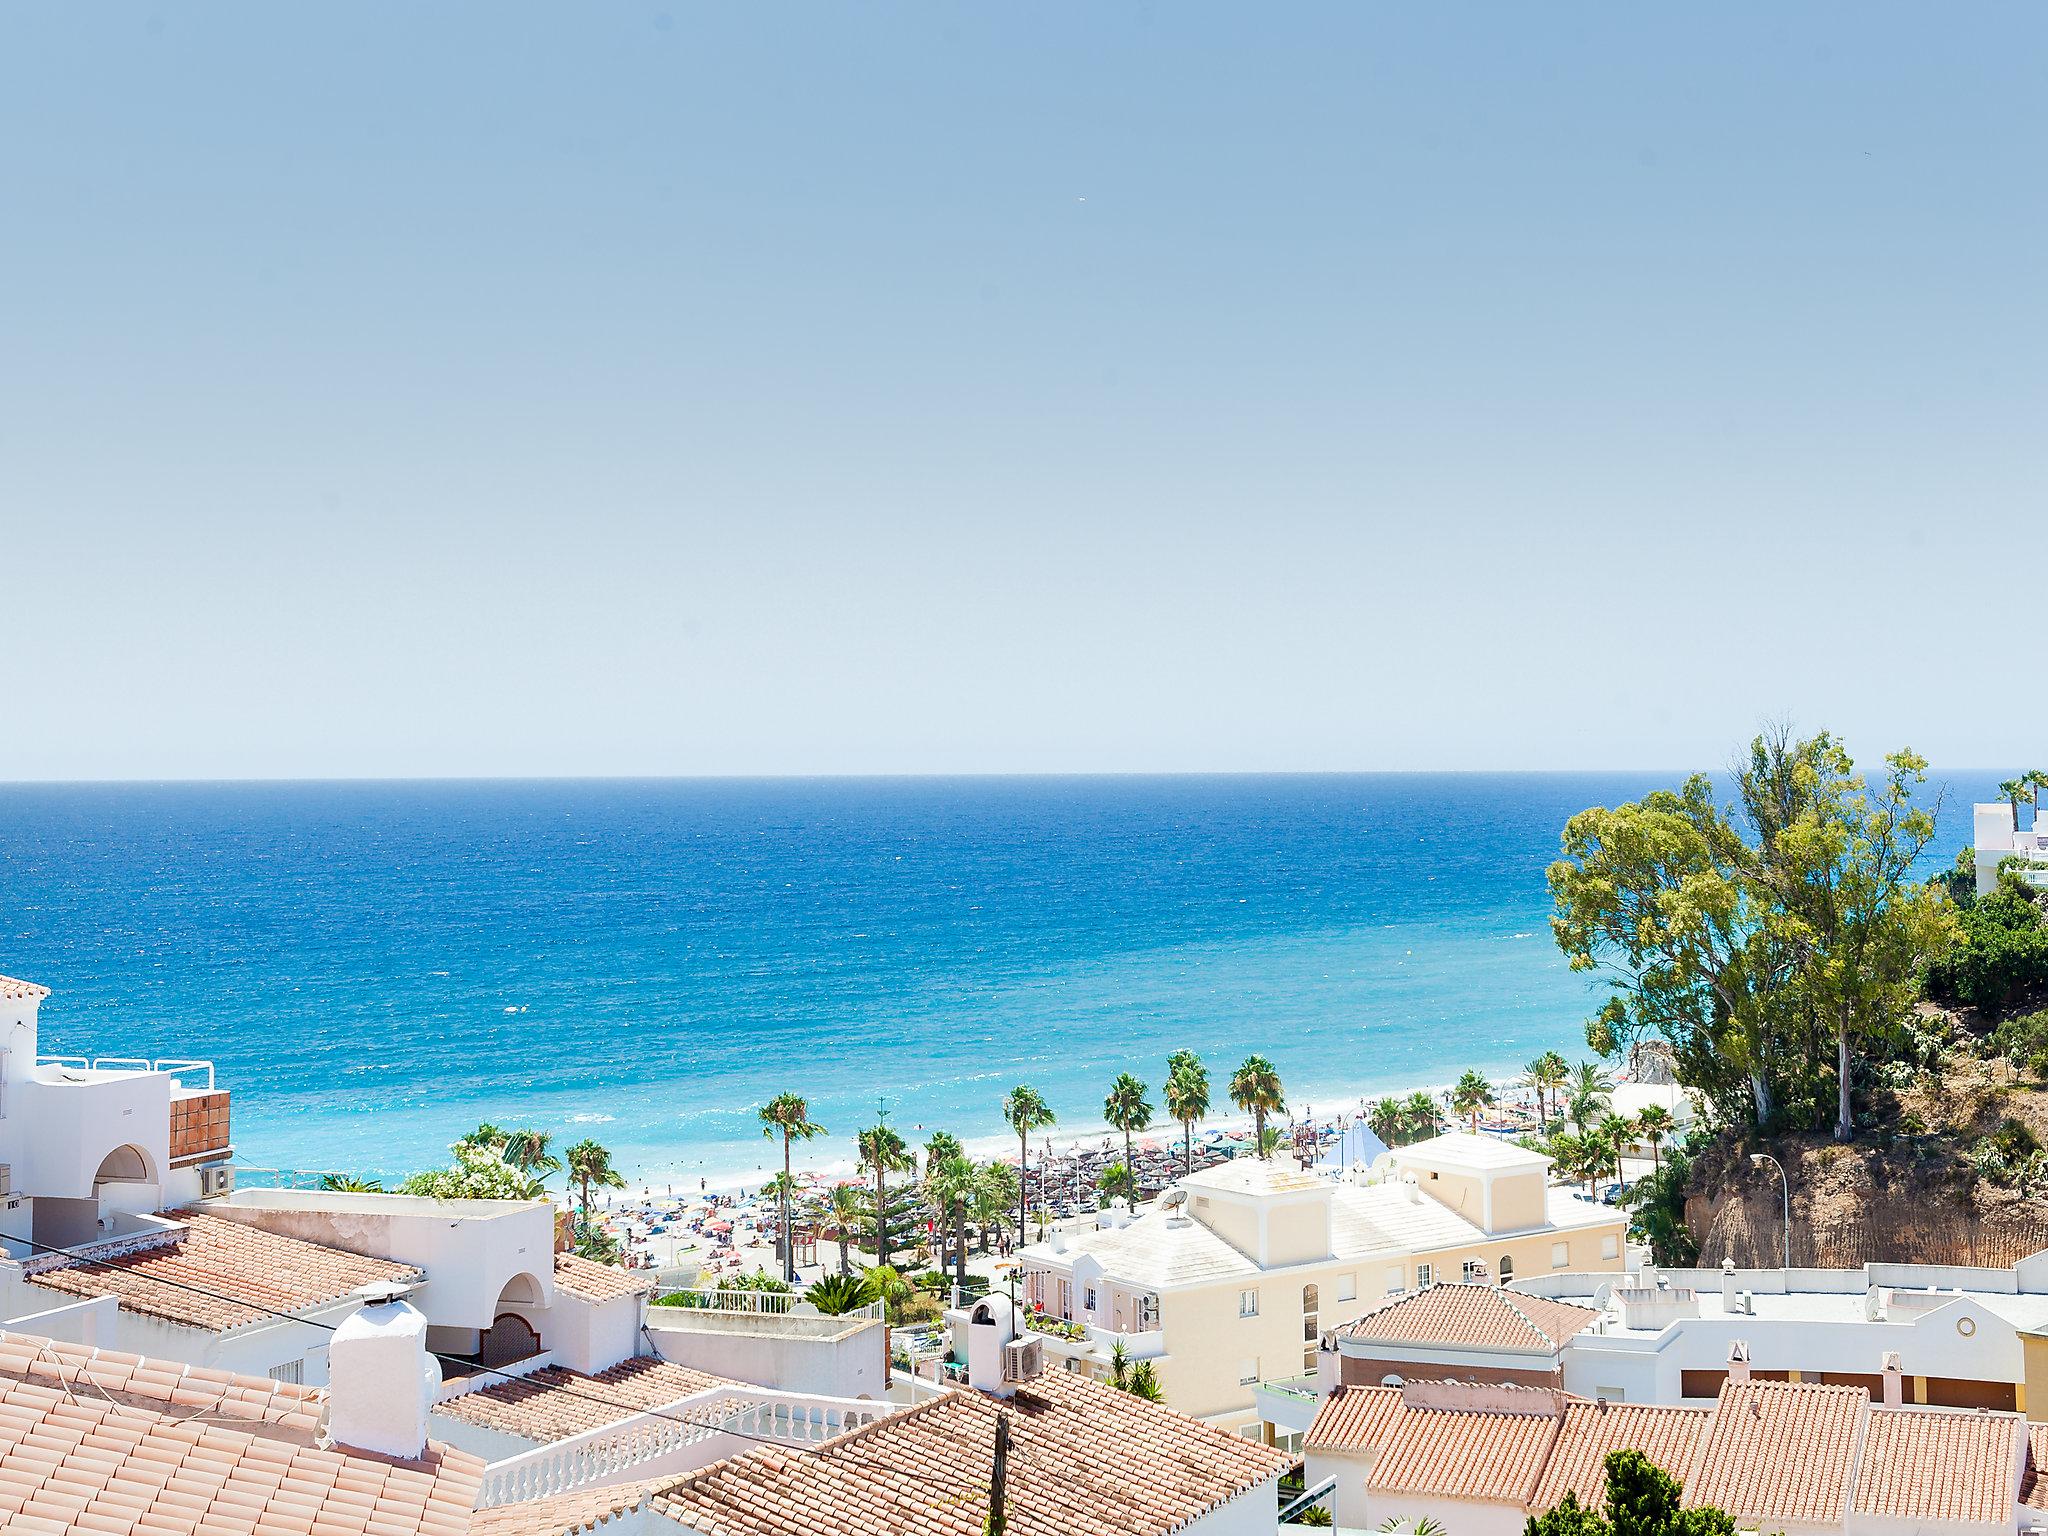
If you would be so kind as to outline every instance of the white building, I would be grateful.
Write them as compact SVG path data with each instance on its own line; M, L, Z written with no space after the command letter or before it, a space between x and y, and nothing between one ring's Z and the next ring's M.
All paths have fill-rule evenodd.
M1975 804L1973 840L1977 894L1984 895L1996 886L2000 864L2009 859L2019 861L2021 878L2037 889L2048 889L2048 821L2039 807L2034 808L2032 829L2020 830L2015 808L2007 801Z
M1909 1404L2037 1412L2048 1409L2048 1253L2003 1270L1957 1266L1869 1265L1859 1269L1649 1270L1620 1282L1608 1276L1550 1276L1516 1283L1514 1290L1590 1308L1591 1322L1571 1337L1562 1357L1566 1391L1603 1400L1667 1404L1712 1401L1725 1377L1731 1345L1745 1341L1751 1370L1759 1378L1860 1385L1875 1392L1886 1357L1900 1360Z

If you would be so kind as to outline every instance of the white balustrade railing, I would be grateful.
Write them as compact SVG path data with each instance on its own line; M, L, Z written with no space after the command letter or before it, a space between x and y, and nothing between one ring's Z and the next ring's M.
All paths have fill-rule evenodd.
M686 1461L685 1448L730 1435L750 1440L770 1440L799 1449L814 1447L842 1433L878 1421L895 1410L894 1405L861 1400L773 1392L760 1388L721 1387L495 1462L486 1470L478 1500L479 1507L497 1506L613 1482L630 1481L656 1460ZM726 1450L708 1444L700 1454L706 1462ZM660 1471L680 1473L692 1467L672 1464Z

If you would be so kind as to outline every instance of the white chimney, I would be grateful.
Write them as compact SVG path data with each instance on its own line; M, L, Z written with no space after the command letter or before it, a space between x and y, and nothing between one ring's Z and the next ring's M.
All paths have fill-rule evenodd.
M441 1370L426 1348L427 1321L422 1313L403 1299L406 1287L386 1281L360 1288L366 1304L335 1330L329 1348L328 1437L335 1444L405 1460L419 1459L426 1447L430 1411L441 1382Z
M1065 1230L1056 1226L1052 1230L1050 1237L1052 1249L1055 1254L1065 1254L1068 1248L1069 1236Z
M1721 1295L1724 1314L1733 1315L1737 1309L1737 1297L1735 1280L1736 1268L1733 1258L1724 1258L1721 1267Z
M1892 1351L1884 1353L1882 1366L1883 1386L1882 1390L1883 1406L1889 1408L1898 1408L1903 1406L1903 1374L1901 1357L1898 1352Z
M977 1301L970 1313L967 1326L968 1379L970 1387L1000 1397L1014 1396L1014 1385L1005 1378L1004 1351L1016 1336L1015 1323L1007 1297L991 1293Z
M1746 1341L1736 1340L1731 1344L1728 1361L1728 1380L1733 1384L1747 1384L1750 1379L1750 1364L1749 1347Z

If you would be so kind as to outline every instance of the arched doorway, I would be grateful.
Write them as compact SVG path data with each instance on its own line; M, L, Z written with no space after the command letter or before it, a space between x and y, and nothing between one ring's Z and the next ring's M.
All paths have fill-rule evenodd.
M490 1327L479 1333L476 1364L487 1367L499 1367L523 1360L541 1352L542 1344L537 1330L522 1312L529 1308L537 1309L544 1303L539 1283L530 1275L522 1273L513 1277L502 1290L494 1309L494 1319Z

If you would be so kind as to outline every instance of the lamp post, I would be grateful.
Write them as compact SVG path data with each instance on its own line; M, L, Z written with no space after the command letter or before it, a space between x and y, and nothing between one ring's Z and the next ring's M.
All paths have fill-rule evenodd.
M1760 1168L1768 1162L1775 1170L1780 1184L1783 1204L1783 1268L1789 1271L1790 1262L1789 1181L1782 1166L1775 1157L1764 1153L1752 1153L1750 1159L1752 1166Z

